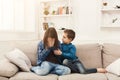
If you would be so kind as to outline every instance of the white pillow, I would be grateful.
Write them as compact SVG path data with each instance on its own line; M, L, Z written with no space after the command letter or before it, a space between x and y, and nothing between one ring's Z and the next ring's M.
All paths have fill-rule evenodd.
M106 67L106 70L109 72L117 75L120 76L120 58L116 60Z
M22 71L28 71L26 72L30 71L31 65L31 63L28 57L20 50L16 48L14 50L6 54L7 59L11 62L18 66Z

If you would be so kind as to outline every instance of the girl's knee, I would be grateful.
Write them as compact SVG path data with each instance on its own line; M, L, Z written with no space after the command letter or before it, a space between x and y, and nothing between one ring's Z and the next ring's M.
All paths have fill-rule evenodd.
M71 72L70 68L66 67L66 74L70 74Z
M39 75L43 76L48 74L50 72L51 68L49 64L49 62L45 61L40 65L42 66L39 66L31 68L31 72L32 71L38 75Z
M36 75L44 76L48 74L50 72L43 70L35 70L34 73L38 74Z
M45 61L41 63L43 64L41 65L49 65L49 62Z
M70 68L66 67L63 69L63 71L62 75L66 75L71 73L71 72Z
M50 63L46 61L44 61L43 63L42 61L41 67L44 68L50 68Z

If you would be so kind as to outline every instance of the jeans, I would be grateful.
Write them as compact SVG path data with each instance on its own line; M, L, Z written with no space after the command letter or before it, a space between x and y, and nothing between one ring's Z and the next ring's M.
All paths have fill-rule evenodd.
M92 73L96 73L97 71L97 69L95 68L90 69L86 69L82 63L82 62L77 59L75 60L71 60L65 59L63 62L64 65L70 68L73 73L79 73L83 74Z
M56 64L46 61L45 61L43 62L42 62L40 66L33 66L31 69L31 71L39 75L44 76L50 73L51 74L63 75L70 74L71 70L67 67L62 65Z

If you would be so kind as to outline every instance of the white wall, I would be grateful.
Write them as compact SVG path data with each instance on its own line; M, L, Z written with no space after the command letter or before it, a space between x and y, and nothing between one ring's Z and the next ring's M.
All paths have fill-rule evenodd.
M73 12L73 18L74 24L72 28L76 31L76 40L75 38L74 43L83 42L101 42L99 43L108 42L120 42L120 28L115 29L117 28L112 29L114 28L101 28L100 25L101 12L100 11L101 3L100 1L102 0L72 0Z
M105 28L101 28L100 25L100 20L101 16L100 9L101 5L100 7L101 0L70 0L72 1L73 11L73 16L72 18L73 22L72 29L74 29L76 33L76 39L75 37L74 43L78 43L79 41L79 43L88 42L101 42L99 43L106 42L120 42L120 28L115 29L111 28L107 29ZM33 35L33 33L28 34L24 33L20 34L22 33L18 33L14 34L13 33L9 33L3 34L5 33L0 33L0 40L13 40L11 39L18 40L25 40L23 39L31 40L38 39L38 30L39 16L38 17L39 13L39 0L35 0L37 1L36 4L36 8L35 12L36 10L35 17L36 21L35 22L36 31ZM28 21L28 23L31 23L31 21ZM39 36L43 36L44 35L39 35ZM31 19L30 17L27 19ZM30 11L32 10L27 10Z

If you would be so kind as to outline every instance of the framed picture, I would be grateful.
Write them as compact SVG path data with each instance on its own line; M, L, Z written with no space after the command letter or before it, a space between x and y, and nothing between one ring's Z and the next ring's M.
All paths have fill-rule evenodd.
M48 27L48 23L44 22L43 25L43 29L46 30L47 30L49 26Z

